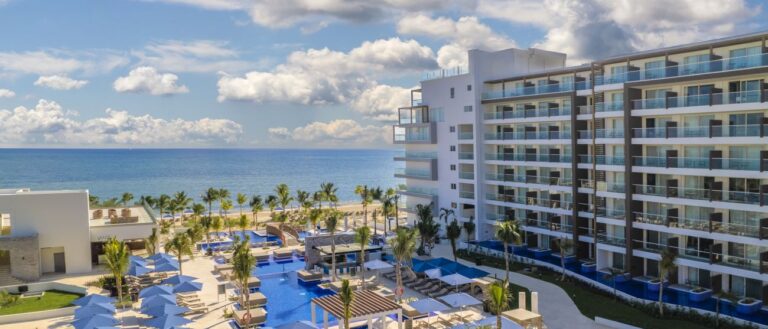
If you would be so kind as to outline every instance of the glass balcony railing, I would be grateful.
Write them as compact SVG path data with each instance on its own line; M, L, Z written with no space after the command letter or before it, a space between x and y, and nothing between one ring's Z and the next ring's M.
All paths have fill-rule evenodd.
M568 163L572 161L571 155L535 154L528 154L506 153L487 153L486 156L486 160L513 161L536 162L545 162L564 163Z
M459 173L459 177L463 179L474 179L474 172L468 171L463 171Z
M598 191L604 191L616 193L625 193L625 184L621 183L610 182L598 181L597 186ZM595 184L594 180L588 179L580 179L580 187L593 189Z
M596 157L596 164L601 165L625 165L625 160L623 156L608 156L600 155ZM581 163L592 164L592 155L579 155L579 162Z
M430 170L428 169L401 168L396 168L395 171L395 175L399 175L404 176L422 178L432 178L432 174Z
M563 107L559 107L524 109L517 109L509 111L496 111L484 113L484 119L488 120L509 119L522 119L527 118L544 117L565 116L571 114L571 109L568 105Z
M422 74L421 81L424 81L438 79L460 75L467 74L470 72L468 66L457 66L452 68L446 69L442 69L426 72Z
M583 105L578 107L578 114L592 114L596 109L597 113L606 112L615 112L624 110L624 103L620 101L613 102L604 102L596 103L596 106L590 105Z
M405 189L400 191L406 193L417 194L426 196L430 196L434 197L437 196L437 189L433 188L429 188L414 186L409 186Z
M668 225L671 227L710 232L710 228L713 233L719 233L758 238L760 230L759 225L747 225L738 223L718 222L711 222L707 220L679 217L668 218L667 216L661 214L635 213L635 222L659 225Z
M760 159L723 158L711 158L683 157L665 157L635 156L633 165L636 166L670 168L703 169L722 170L760 171Z
M595 134L596 138L624 138L624 128L614 128L612 129L596 129ZM592 130L579 130L579 139L592 139Z
M618 236L609 235L605 233L598 233L597 236L597 242L612 245L620 247L625 247L626 245L626 238Z
M474 153L472 152L459 152L458 154L458 158L462 160L473 160L474 158Z
M423 160L436 159L437 157L437 152L423 152L410 151L406 152L402 152L394 157L401 158L419 160Z
M557 83L553 84L531 86L520 88L515 88L507 90L500 90L486 91L482 93L482 100L499 99L514 97L535 95L544 94L565 92L574 91L577 86L572 83Z
M488 140L545 140L570 139L571 135L570 131L540 131L536 132L526 131L515 131L517 132L489 133L485 133L485 139Z
M758 67L768 66L768 54L757 54L752 55L692 63L681 64L672 66L625 72L617 74L608 74L596 77L595 85L601 85L637 81L658 79L671 77L693 75L706 73L728 71Z
M733 191L706 189L694 187L670 187L655 185L645 185L637 184L634 188L635 193L639 194L666 197L713 201L717 201L756 205L760 205L760 193L754 192Z
M458 139L461 140L471 140L475 137L473 137L473 132L459 132L458 135Z
M651 109L660 109L677 108L699 106L706 106L730 104L761 103L764 99L768 92L754 91L750 91L710 94L682 96L662 98L646 99L632 100L632 109L636 110Z
M474 192L462 191L460 191L459 194L460 198L469 199L474 199L475 197L475 196Z
M394 142L429 142L431 139L431 135L429 131L419 131L421 132L401 133L396 133L394 136Z
M526 219L520 222L526 225L524 226L541 228L557 232L572 232L573 225L568 223L557 222L553 222L548 220L542 219Z
M750 125L709 126L665 128L667 127L655 128L633 128L633 138L696 138L703 137L707 138L718 137L751 137L768 136L768 126L756 124Z
M544 176L534 176L514 175L504 174L490 173L486 173L486 179L494 181L515 182L524 183L548 185L571 186L571 179L569 178L552 177Z
M546 208L558 208L568 210L572 209L572 202L569 201L553 200L548 199L519 196L507 194L487 193L485 198L488 200L512 203L516 204L525 205L538 206Z

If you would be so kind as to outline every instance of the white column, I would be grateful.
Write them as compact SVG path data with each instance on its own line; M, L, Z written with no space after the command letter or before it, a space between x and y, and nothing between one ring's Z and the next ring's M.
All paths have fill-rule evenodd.
M328 329L328 313L324 308L323 310L323 327L324 329Z
M538 314L539 314L538 307L538 293L536 292L532 292L531 295L531 312Z
M312 302L310 303L311 307L311 320L314 325L318 324L317 323L316 314L316 306L314 302Z
M526 300L526 294L524 291L520 291L519 294L518 301L519 299L519 308L526 309L527 309Z
M402 309L398 309L397 312L398 329L403 329L403 328Z
M372 329L373 328L372 325L372 320L373 320L371 315L367 315L369 316L366 316L367 320L367 327L368 329Z

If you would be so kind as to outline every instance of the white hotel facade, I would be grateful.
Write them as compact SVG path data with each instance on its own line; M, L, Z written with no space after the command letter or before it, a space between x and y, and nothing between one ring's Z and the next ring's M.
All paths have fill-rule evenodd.
M427 76L411 94L412 104L399 109L399 121L394 127L394 144L402 144L405 152L394 159L405 167L394 175L405 179L402 207L413 221L415 205L433 203L436 217L440 208L454 209L459 223L475 218L477 241L492 240L497 222L511 218L520 221L528 250L557 250L556 239L574 241L573 256L597 262L597 268L618 268L633 276L657 276L660 249L668 248L678 253L678 268L670 277L671 282L730 292L768 302L768 93L768 33L759 33L610 57L576 67L565 67L566 54L534 49L512 49L495 52L469 50L468 68Z

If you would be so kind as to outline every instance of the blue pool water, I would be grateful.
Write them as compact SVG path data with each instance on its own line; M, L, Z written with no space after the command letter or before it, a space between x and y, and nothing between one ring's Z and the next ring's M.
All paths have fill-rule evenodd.
M685 306L715 312L717 300L713 298L709 298L704 301L698 302L690 300L687 292L680 291L668 288L663 289L663 300L667 303ZM634 280L629 280L626 282L616 282L616 289L635 297L653 301L658 301L658 292L649 291L644 283ZM768 325L768 311L762 310L750 315L737 312L736 307L726 301L720 301L720 312L725 315L765 325ZM579 271L581 262L574 262L570 264L566 264L566 268L580 276L605 285L611 287L612 283L602 275L596 272L584 274ZM498 241L482 241L477 245L491 249L503 251L503 245ZM537 259L557 266L559 267L561 263L559 258L549 255L543 258ZM518 256L534 259L532 253L526 250L515 250L514 254Z
M259 245L265 242L276 243L280 243L279 237L272 235L261 235L253 231L247 230L244 235L243 231L233 231L232 234L233 236L237 236L242 240L246 234L247 235L252 245ZM230 241L224 241L220 242L202 243L198 244L198 250L204 250L210 247L215 249L217 248L230 246L232 242ZM217 234L221 237L226 237L228 234L225 232L220 232ZM211 233L213 235L217 233Z

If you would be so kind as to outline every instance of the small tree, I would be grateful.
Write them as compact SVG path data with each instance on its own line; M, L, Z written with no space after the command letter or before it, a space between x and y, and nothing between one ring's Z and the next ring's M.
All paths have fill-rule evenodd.
M508 281L504 280L506 281L501 282L497 281L490 285L489 294L489 298L488 302L493 313L495 313L497 322L497 328L502 328L501 321L501 314L509 307L510 303L510 296L508 288Z
M338 296L341 300L343 307L343 319L344 329L350 329L349 322L351 316L351 312L353 300L353 294L352 290L350 286L349 280L345 279L342 282L342 286Z
M337 277L336 268L336 251L335 234L339 221L340 213L336 211L329 211L325 219L325 224L326 228L329 232L331 237L332 269L333 274L332 275L333 281L336 281Z
M186 255L190 257L190 258L194 258L193 251L193 247L192 242L188 234L184 233L177 233L165 246L165 252L174 254L177 258L179 263L179 274L182 274L182 264L183 256Z
M454 219L449 226L448 224L446 235L450 242L453 255L455 261L457 261L457 257L456 253L457 251L456 244L460 236L461 232L461 228L455 218Z
M123 300L122 295L122 283L123 275L127 270L129 266L129 259L130 253L127 246L123 241L119 241L116 237L110 237L106 242L104 246L106 266L112 274L114 276L120 305L122 305Z
M416 249L416 242L418 238L418 231L412 228L401 227L396 229L396 236L390 240L393 255L396 261L395 265L396 281L396 286L397 286L395 294L397 302L400 302L402 298L403 288L401 267L409 264Z
M156 254L157 249L158 245L158 235L157 228L153 227L151 235L145 240L145 248L146 248L149 255L153 255Z
M476 226L475 225L474 220L474 216L470 216L469 221L463 223L463 227L466 233L467 241L468 245L471 241L471 238L475 231Z
M664 281L668 274L673 271L676 267L675 260L676 262L677 254L673 250L669 248L665 248L661 253L661 257L658 265L660 285L658 298L659 308L660 315L663 316L664 313L663 294Z
M250 292L248 286L248 281L252 274L252 272L256 265L256 257L250 254L249 239L247 236L242 242L237 241L233 255L233 275L235 279L240 285L241 289L241 303L246 312L245 320L246 318L245 328L249 328L250 315L249 298ZM242 300L244 296L244 303Z
M555 242L559 250L562 272L561 281L565 281L565 273L566 269L565 264L565 258L570 250L573 246L573 242L570 240L565 238L556 239Z
M505 280L509 282L510 263L509 250L509 244L519 244L521 240L521 234L519 229L518 222L513 220L505 220L499 224L496 233L496 238L503 243L505 260Z
M367 226L363 226L355 230L356 235L355 237L356 241L360 246L360 253L361 275L361 285L362 289L365 289L365 247L370 243L371 237L371 229Z
M124 207L128 207L128 203L134 199L134 195L128 192L126 192L122 194L121 201Z
M249 203L251 207L252 217L253 219L252 226L256 227L258 224L258 212L262 211L264 206L262 198L258 195L253 195Z

